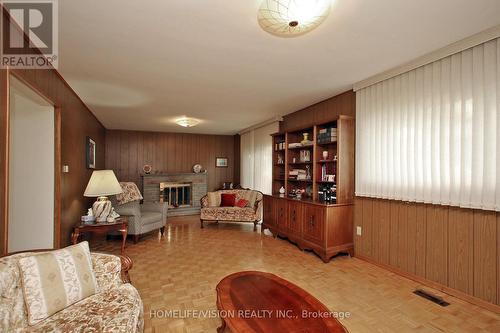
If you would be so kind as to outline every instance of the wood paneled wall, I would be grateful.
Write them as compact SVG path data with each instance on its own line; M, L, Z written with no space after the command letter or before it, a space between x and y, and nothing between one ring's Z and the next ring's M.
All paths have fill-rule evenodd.
M81 215L85 213L94 200L82 196L93 170L86 169L86 136L91 137L96 143L96 169L104 168L105 129L102 125L66 82L59 75L56 71L46 70L12 70L15 75L45 96L57 107L61 109L61 165L69 165L69 173L62 173L61 184L61 236L60 243L62 247L70 244L70 237L73 226L79 223Z
M417 277L443 287L452 289L487 302L500 305L500 259L498 252L500 248L500 214L495 212L425 204L407 203L398 201L363 198L357 197L355 204L355 231L357 226L362 227L362 236L354 235L356 256L363 258L407 274L411 277Z
M91 204L92 200L82 196L92 171L86 168L85 151L86 137L90 136L96 143L96 169L104 168L104 151L105 129L76 94L55 70L11 70L13 74L51 101L61 111L61 164L69 166L69 173L63 173L60 181L61 187L61 217L60 246L70 245L70 237L73 226L79 223L81 216ZM7 138L7 130L5 126L9 107L2 101L0 113L2 118L2 125L0 129L2 138ZM0 171L2 175L2 185L0 189L1 203L5 202L6 196L5 179L8 175L6 167L2 167ZM7 222L6 210L2 205L0 225L6 228ZM0 82L4 82L9 74L7 70L0 70ZM7 140L1 140L2 153L7 145ZM2 95L7 92L4 84L0 84ZM1 252L6 253L6 245L4 241Z
M283 120L280 125L280 131L288 131L297 128L302 128L311 125L329 121L339 115L345 115L355 117L355 94L352 90L348 91L307 107L303 109L287 115L283 117Z
M145 164L152 165L153 173L171 173L192 172L193 165L201 164L203 168L208 170L208 190L214 190L220 187L223 182L234 182L235 161L234 136L220 135L210 135L175 133L145 132L140 131L106 130L106 168L114 170L120 181L132 181L140 186L142 170ZM228 157L228 168L215 168L216 157Z

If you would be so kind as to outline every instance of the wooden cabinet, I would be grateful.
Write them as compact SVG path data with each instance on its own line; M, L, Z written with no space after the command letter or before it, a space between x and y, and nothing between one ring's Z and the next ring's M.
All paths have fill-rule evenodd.
M353 247L354 172L354 159L355 121L351 116L339 115L323 123L309 123L301 127L273 134L272 195L266 195L264 201L264 218L261 230L268 229L276 236L286 238L302 249L312 250L326 262L337 253L346 252L352 255ZM285 188L285 197L279 196L279 189ZM298 193L302 193L301 200L293 199ZM306 136L312 142L303 142Z
M264 216L262 230L268 229L276 236L287 238L292 242L297 244L299 248L313 251L321 257L324 262L328 262L332 256L340 252L348 253L352 255L353 247L353 204L324 204L314 201L298 200L276 196L264 195Z
M295 238L297 237L301 237L302 233L303 226L302 226L304 206L302 203L298 202L288 201L288 229L290 236Z
M263 224L264 224L270 227L276 227L276 217L274 201L275 199L271 196L264 196L263 203Z
M275 198L274 202L276 211L276 225L279 230L286 230L288 229L287 210L287 205L286 201L280 200Z
M324 228L325 220L326 208L321 206L311 205L306 205L305 213L304 218L302 222L303 230L303 238L316 244L321 246L323 244L325 231L325 226Z

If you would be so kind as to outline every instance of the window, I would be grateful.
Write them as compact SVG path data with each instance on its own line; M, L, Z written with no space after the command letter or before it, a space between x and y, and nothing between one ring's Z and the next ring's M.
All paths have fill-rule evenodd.
M496 39L357 91L356 166L356 195L362 196L465 207L500 211L500 205L500 40Z
M279 131L279 122L272 123L246 132L241 135L241 183L242 187L258 190L266 194L271 194L272 190L272 139L271 134Z

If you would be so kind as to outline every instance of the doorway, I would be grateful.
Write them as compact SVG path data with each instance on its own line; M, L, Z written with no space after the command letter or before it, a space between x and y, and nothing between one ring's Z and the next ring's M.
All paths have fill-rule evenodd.
M56 111L53 105L40 95L15 77L10 74L9 81L9 114L8 211L8 253L36 249L46 249L53 248L55 243L55 175Z

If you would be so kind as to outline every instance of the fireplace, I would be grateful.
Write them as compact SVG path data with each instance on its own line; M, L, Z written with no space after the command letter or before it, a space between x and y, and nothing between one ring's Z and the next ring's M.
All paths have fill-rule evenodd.
M174 173L166 174L157 173L142 175L142 190L145 203L154 202L163 202L168 203L168 216L175 216L199 214L200 210L200 199L207 194L207 173Z
M168 208L190 207L192 204L192 183L165 182L161 182L159 185L160 194L159 201L168 203Z

